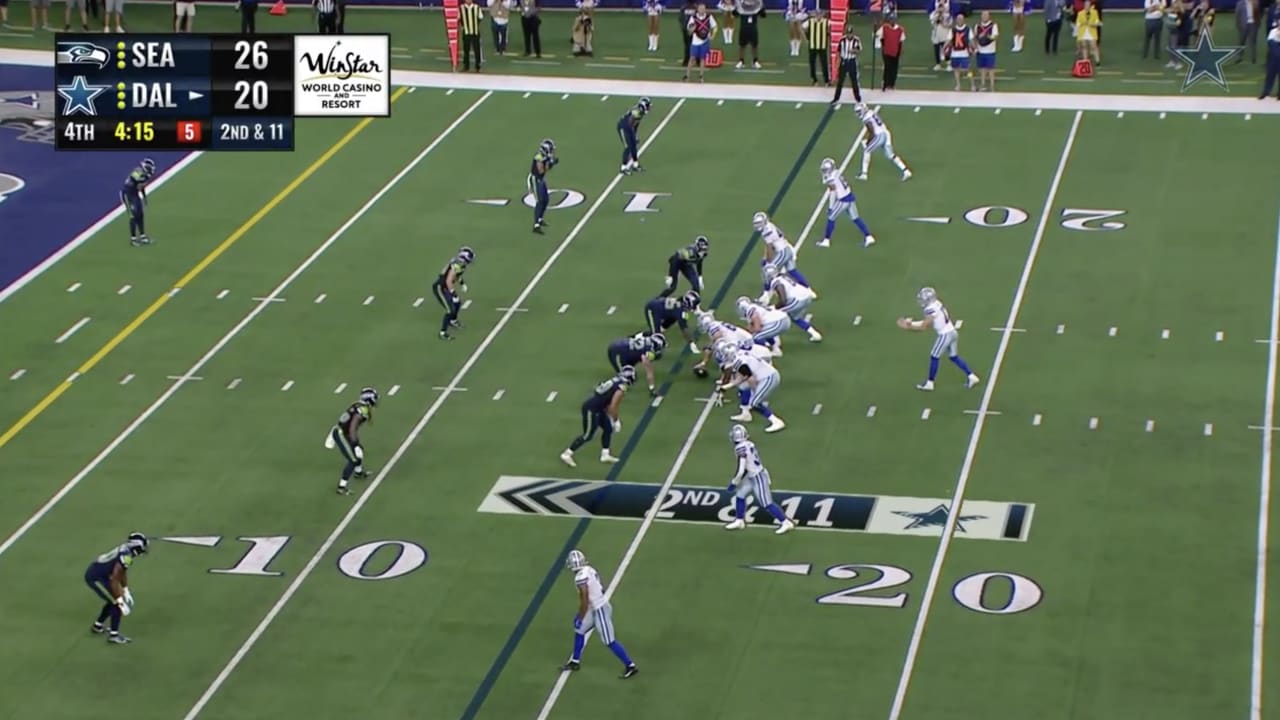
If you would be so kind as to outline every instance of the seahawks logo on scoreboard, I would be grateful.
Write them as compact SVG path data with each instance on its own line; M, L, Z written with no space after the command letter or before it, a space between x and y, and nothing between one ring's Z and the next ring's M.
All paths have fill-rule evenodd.
M83 64L96 65L98 69L104 68L111 61L111 53L108 49L89 42L57 42L56 47L56 65L79 65Z

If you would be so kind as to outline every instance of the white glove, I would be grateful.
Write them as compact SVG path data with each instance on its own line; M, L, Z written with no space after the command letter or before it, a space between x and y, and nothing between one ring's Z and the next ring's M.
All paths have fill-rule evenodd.
M354 445L354 453L358 461L363 461L364 455L361 445Z
M123 591L123 599L126 604L130 606L133 606L135 602L132 594L129 588L125 587Z
M467 284L464 282L460 284L461 289L464 293L468 292L468 288Z
M722 392L718 391L713 395L712 401L716 407L722 407L724 402L724 397Z
M132 612L131 607L127 604L123 598L119 598L115 601L120 610L123 616L127 616Z
M331 432L325 435L324 445L325 449L331 450L335 448L336 444L332 436Z
M622 423L620 419L613 421L613 428L614 432L621 432L622 428Z

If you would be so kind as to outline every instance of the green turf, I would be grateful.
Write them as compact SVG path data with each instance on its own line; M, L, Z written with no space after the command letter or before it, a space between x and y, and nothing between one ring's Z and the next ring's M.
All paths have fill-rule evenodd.
M1001 91L1179 94L1187 71L1164 68L1167 57L1160 60L1141 58L1143 23L1139 13L1108 13L1103 64L1091 81L1071 78L1072 44L1065 30L1059 56L1046 56L1042 51L1043 21L1037 14L1028 21L1027 49L1018 55L1008 51L1013 24L1007 15L996 15L1001 25L1000 86ZM524 56L517 22L511 34L511 54L503 58L493 53L488 30L484 36L488 72L545 75L582 75L601 78L676 80L680 74L679 36L674 11L663 17L661 53L644 53L647 29L641 12L601 12L592 58L572 58L569 42L573 13L546 12L542 33L545 54L541 59ZM348 32L392 32L393 63L396 68L442 71L450 69L442 16L433 10L351 9L347 23ZM801 58L788 57L786 29L779 15L769 17L762 31L762 71L732 69L737 50L731 49L725 69L710 72L711 82L809 84L807 49ZM899 81L899 89L951 90L953 81L950 73L934 72L927 17L913 12L902 19L909 38ZM131 3L127 9L130 32L168 32L172 27L171 5L164 3ZM199 32L239 32L239 17L228 5L200 5L195 25ZM1263 80L1263 68L1246 60L1241 64L1229 63L1225 69L1231 95L1257 94ZM259 13L258 32L313 32L315 26L310 12L294 8L283 19ZM19 28L0 33L0 47L50 49L53 33ZM1235 40L1233 17L1223 13L1217 25L1216 43L1230 47ZM864 86L877 87L881 62L869 52L863 57ZM26 0L12 0L10 11L13 23L30 23ZM1229 93L1204 80L1186 92L1213 98ZM869 20L860 16L854 23L869 48ZM56 26L61 27L62 4L52 10Z
M750 216L780 195L774 218L795 241L819 204L818 157L845 158L857 128L838 111L804 155L824 107L695 100L658 103L643 136L673 113L644 156L647 173L622 179L543 274L540 270L614 179L616 99L417 89L359 135L2 448L11 473L0 523L7 538L203 356L469 106L473 113L232 338L0 558L7 588L0 632L20 652L0 654L0 718L99 718L104 697L139 719L184 717L246 641L253 644L199 715L204 718L535 718L569 649L572 585L556 564L571 536L611 579L642 524L477 512L500 475L604 480L591 445L571 471L555 457L577 430L577 403L606 373L606 342L640 328L642 302L660 289L665 256L699 232L712 237L708 295L758 294L755 254L733 278L734 262L751 241ZM884 111L915 178L905 185L878 155L858 202L881 243L866 251L843 221L829 250L814 247L823 223L804 238L800 264L821 294L813 319L828 339L816 347L789 336L775 405L789 429L758 439L778 490L950 500L986 386L966 392L947 366L933 395L916 392L930 339L896 330L920 284L935 285L963 326L961 351L995 390L963 497L1036 506L1024 542L958 537L949 547L910 679L903 718L933 720L1001 717L1194 719L1245 716L1248 708L1259 460L1258 418L1266 383L1269 315L1280 171L1253 159L1275 131L1266 117L1085 113L900 108ZM938 527L822 532L804 515L801 530L780 539L761 529L730 535L713 523L653 523L614 596L619 635L643 668L637 680L619 685L614 662L593 639L583 670L569 680L550 717L743 717L888 717L938 547ZM6 365L30 370L4 386L3 426L12 424L353 126L308 120L292 156L204 156L156 192L150 207L157 245L134 251L117 223L1 306ZM644 429L616 480L660 486L675 467L677 485L721 487L731 475L727 409L716 409L684 453L709 387L666 361L661 376L670 389L656 410L639 391L624 404L622 446ZM96 604L78 580L83 564L136 528L158 537L220 537L215 547L161 541L130 573L140 605L124 627L138 642L113 649L86 631ZM381 467L456 378L437 411L370 496L333 496L337 464L320 437L360 385L377 385L384 399L364 436L374 471ZM562 158L552 185L582 192L582 204L550 212L551 233L535 237L521 199L526 156L548 130L524 119L553 117ZM439 266L463 242L477 248L463 330L451 344L434 339L439 314L427 287ZM1043 589L1042 602L1020 614L977 613L952 597L961 580L982 572L1013 573ZM427 563L392 580L352 579L351 549L382 540L413 544L401 557L388 545L361 570L374 575L426 548ZM997 379L989 375L1031 249L1036 255ZM272 539L283 544L261 576L209 572L246 567ZM1061 225L1082 208L1124 228L1091 232ZM624 213L628 192L662 193L650 214ZM980 227L982 207L1012 208L1010 227ZM911 576L900 588L855 592L884 572ZM763 564L807 564L806 577L747 568ZM1007 586L995 580L982 600L989 609L1008 601ZM62 345L52 339L84 314L94 321ZM505 311L536 275L540 282L516 312ZM900 608L854 605L900 593ZM321 552L355 502L359 511Z

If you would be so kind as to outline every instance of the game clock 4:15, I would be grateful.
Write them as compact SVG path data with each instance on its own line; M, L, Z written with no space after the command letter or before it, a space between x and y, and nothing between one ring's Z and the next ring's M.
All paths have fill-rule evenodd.
M73 119L57 118L56 148L60 150L123 150L127 149L170 150L196 150L209 148L208 120L153 119L143 120L129 120L114 118Z

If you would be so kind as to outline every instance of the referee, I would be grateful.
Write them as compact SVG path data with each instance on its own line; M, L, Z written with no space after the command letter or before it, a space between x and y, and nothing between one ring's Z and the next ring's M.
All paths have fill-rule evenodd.
M812 82L815 86L819 84L817 68L821 67L823 86L830 86L829 67L830 21L820 9L814 15L804 21L803 25L807 31L809 50L809 66Z
M336 34L337 30L337 11L336 0L313 0L313 5L317 14L318 34Z
M859 79L858 56L862 48L860 39L853 32L851 27L846 27L837 47L840 63L835 93L831 105L836 106L839 102L843 88L845 77L849 78L855 101L862 102Z
M460 7L459 20L462 38L463 56L463 71L470 71L472 53L474 51L476 72L480 71L482 62L480 34L483 23L483 9L473 0L464 0Z

